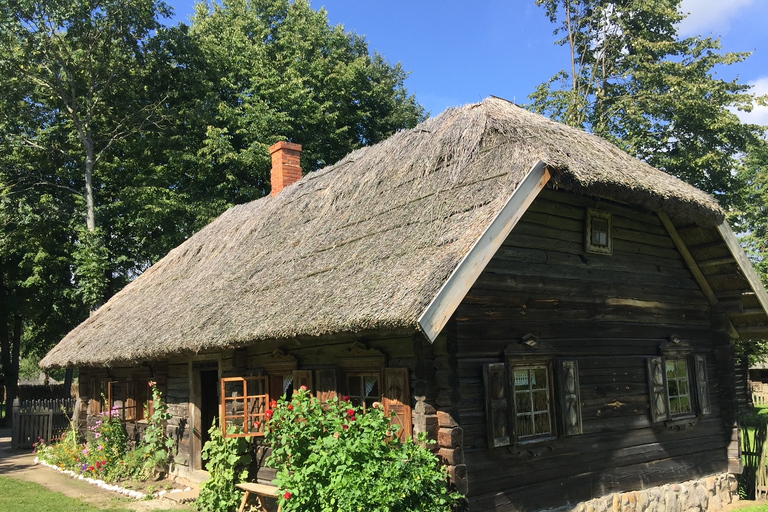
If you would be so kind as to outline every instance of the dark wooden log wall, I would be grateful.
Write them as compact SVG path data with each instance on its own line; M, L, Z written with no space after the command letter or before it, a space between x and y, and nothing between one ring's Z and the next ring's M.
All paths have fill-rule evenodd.
M653 213L634 210L624 206L547 189L540 194L471 290L453 317L459 347L456 354L461 399L458 411L463 437L471 510L532 510L586 500L616 491L640 489L727 470L727 447L732 435L721 417L722 403L726 398L719 386L709 305L658 218ZM578 359L584 434L539 443L489 449L487 443L482 378L482 364L502 361L502 350L530 332L555 347L558 356ZM692 343L698 353L706 354L712 413L685 431L650 422L646 356L658 355L659 345L674 333ZM586 254L584 250L584 225L587 207L612 213L613 222L613 255Z

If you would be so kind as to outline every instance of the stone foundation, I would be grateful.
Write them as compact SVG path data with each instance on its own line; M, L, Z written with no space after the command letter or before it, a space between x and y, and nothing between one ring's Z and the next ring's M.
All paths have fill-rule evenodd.
M731 474L722 474L676 484L670 484L639 491L612 494L568 507L558 508L557 511L582 512L707 512L720 510L726 505L738 500L738 486L735 476Z

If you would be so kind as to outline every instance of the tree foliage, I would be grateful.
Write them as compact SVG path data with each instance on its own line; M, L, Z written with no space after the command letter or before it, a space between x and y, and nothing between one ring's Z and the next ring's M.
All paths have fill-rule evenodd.
M559 24L554 32L562 37L556 42L570 49L570 67L539 86L530 97L533 101L531 108L573 126L578 126L606 138L631 154L714 195L726 206L732 204L738 194L738 183L733 172L737 158L762 133L758 127L741 123L733 110L750 110L755 102L748 86L733 80L718 79L717 70L721 67L742 62L750 53L721 53L720 40L698 37L678 38L677 26L684 16L680 11L680 0L537 0L537 5L544 6L551 21Z
M284 138L304 145L303 167L308 171L333 163L351 150L378 141L397 130L415 125L424 115L422 108L404 87L405 71L376 54L370 55L364 38L329 25L325 11L313 11L305 0L234 0L199 6L193 25L162 26L161 21L171 10L160 0L10 0L0 3L0 209L0 351L7 380L15 380L20 354L42 353L106 299L229 206L259 198L270 191L268 146Z

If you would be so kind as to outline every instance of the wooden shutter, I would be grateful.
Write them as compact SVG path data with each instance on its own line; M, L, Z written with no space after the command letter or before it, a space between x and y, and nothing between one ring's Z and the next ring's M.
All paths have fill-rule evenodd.
M647 359L649 387L650 410L652 421L657 422L664 421L669 419L669 414L667 390L665 363L664 358L660 357L651 357Z
M711 408L709 399L707 378L706 363L706 355L693 355L695 376L695 383L697 395L699 414L708 414L711 412Z
M507 380L505 363L484 364L484 378L488 443L490 448L510 445L509 420L509 406L507 396Z
M384 384L382 398L385 414L390 415L395 414L392 418L392 423L401 426L397 433L397 437L403 442L412 436L412 428L410 398L410 389L407 368L384 368Z
M294 392L299 390L300 386L305 386L311 393L313 389L312 382L312 370L293 370L293 386Z
M582 434L581 406L579 385L578 362L575 360L559 360L557 363L558 379L559 387L560 412L563 436Z
M315 390L316 396L322 403L326 403L338 395L337 384L337 371L334 369L327 369L323 370L315 370Z

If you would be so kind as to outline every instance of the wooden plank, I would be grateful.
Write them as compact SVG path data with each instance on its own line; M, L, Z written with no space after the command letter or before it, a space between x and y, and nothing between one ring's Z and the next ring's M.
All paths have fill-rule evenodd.
M529 172L519 185L496 217L466 255L419 318L418 324L427 337L433 342L456 309L461 301L537 195L550 179L550 174L545 164L540 160Z
M754 270L752 263L750 262L732 230L724 220L722 223L718 225L718 230L731 253L749 284L751 289L756 295L764 311L768 312L768 295L760 279Z

